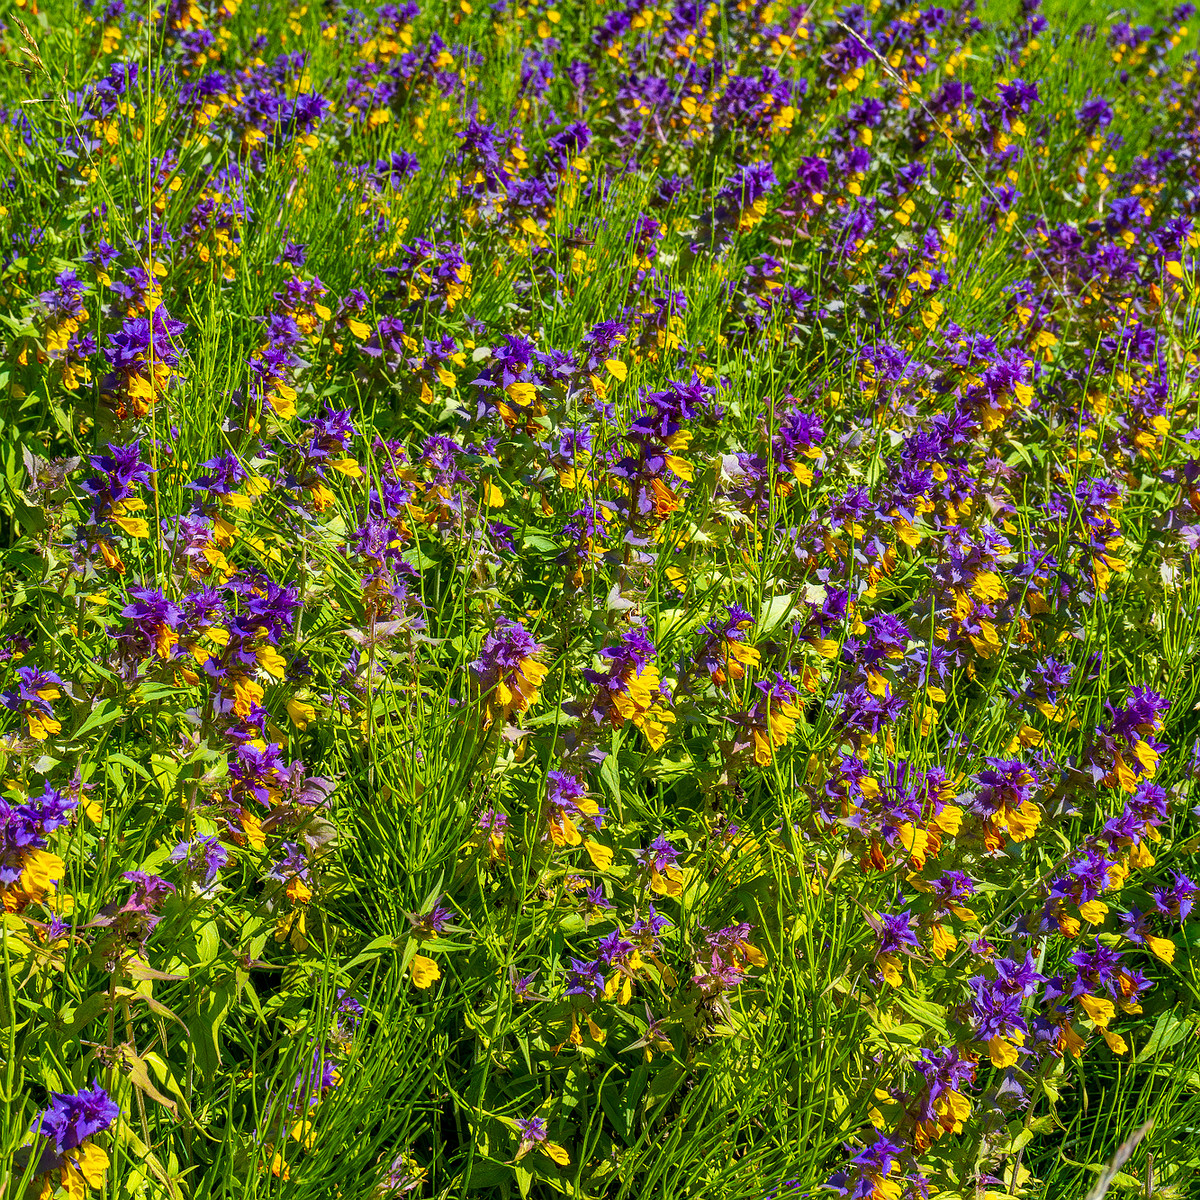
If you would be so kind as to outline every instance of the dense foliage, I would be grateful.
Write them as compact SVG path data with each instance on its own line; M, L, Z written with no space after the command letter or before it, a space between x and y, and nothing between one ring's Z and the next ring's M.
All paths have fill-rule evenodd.
M300 6L197 0L130 6L16 0L0 23L0 466L4 472L0 612L0 895L3 901L1 1189L6 1197L773 1197L1070 1197L1107 1187L1150 1198L1198 1195L1200 931L1196 902L1200 497L1200 67L1191 6L1120 14L1086 7L766 4L758 0Z

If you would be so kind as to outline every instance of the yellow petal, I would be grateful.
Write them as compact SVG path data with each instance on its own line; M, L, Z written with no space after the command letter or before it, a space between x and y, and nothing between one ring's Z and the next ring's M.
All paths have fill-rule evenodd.
M892 986L899 987L903 981L897 956L892 954L884 954L879 957L878 964L883 979Z
M748 943L742 942L740 946L741 953L746 962L757 967L765 967L767 963L766 955L759 949Z
M1016 1064L1018 1057L1017 1047L1005 1038L997 1036L987 1042L990 1060L996 1068L1002 1068Z
M691 463L677 456L668 454L664 456L665 465L675 473L681 479L691 481L694 477L694 469Z
M1114 1005L1108 1000L1083 994L1079 999L1080 1004L1088 1015L1098 1027L1103 1028L1112 1020L1115 1014Z
M286 894L293 903L306 903L312 899L312 889L297 876L291 880L286 890Z
M240 823L245 834L249 845L256 850L264 850L266 845L266 840L261 821L252 814L244 812L240 818Z
M570 846L577 846L581 844L582 838L576 825L571 818L564 813L561 820L561 824L563 843Z
M956 936L948 927L938 924L932 927L932 951L939 960L944 960L947 954L956 949L958 942Z
M135 374L129 377L129 394L132 398L141 399L154 399L154 392L151 383L141 375Z
M983 572L976 576L972 584L972 591L979 600L1002 600L1008 592L998 576L991 572Z
M610 359L605 361L605 365L610 375L620 381L625 381L628 373L628 369L626 364L620 360L614 359Z
M111 519L118 527L131 536L137 538L148 538L149 529L147 521L142 518L136 518L115 516Z
M537 397L536 388L531 382L513 382L505 390L509 398L519 405L527 406L533 403Z
M256 660L262 668L275 678L282 678L286 670L286 661L273 646L265 646L256 651Z
M1158 753L1150 744L1140 740L1134 748L1135 755L1142 766L1147 776L1152 777L1156 772L1158 760Z
M1139 842L1131 848L1129 855L1130 866L1136 869L1147 869L1155 864L1154 856L1144 842Z
M105 1172L109 1164L109 1159L105 1151L91 1142L85 1142L78 1149L75 1155L75 1161L84 1180L93 1188L104 1188Z
M423 989L429 987L442 976L437 964L433 959L419 955L415 955L410 964L410 968L413 984L417 987Z
M552 1159L557 1165L565 1167L570 1165L570 1158L568 1152L561 1146L555 1143L547 1141L540 1144L539 1147L544 1154Z
M1017 842L1026 840L1032 836L1040 822L1041 816L1040 810L1036 804L1029 800L1024 800L1017 810L1008 809L1008 831L1013 840Z
M293 697L288 699L286 706L289 717L294 725L303 731L316 717L316 711L314 707Z
M613 859L613 853L611 849L595 841L588 839L583 842L583 846L595 868L601 872L606 871L611 867Z
M1112 1032L1107 1029L1101 1029L1101 1033L1112 1052L1119 1055L1127 1053L1128 1049L1128 1045L1120 1034Z
M34 850L25 860L20 880L21 889L28 895L39 900L59 881L63 880L65 873L65 864L61 858L42 850Z
M1153 953L1161 960L1167 963L1172 963L1177 948L1172 940L1151 935L1147 935L1146 942Z
M656 869L652 870L651 884L652 890L659 894L677 897L682 896L683 888L683 874L677 867L670 867L664 872L660 872Z
M948 835L953 836L957 835L960 829L964 811L961 807L953 804L944 804L934 821L937 827Z

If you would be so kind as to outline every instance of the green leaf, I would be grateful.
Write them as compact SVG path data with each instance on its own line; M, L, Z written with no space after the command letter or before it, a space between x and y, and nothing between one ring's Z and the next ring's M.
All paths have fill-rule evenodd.
M687 1068L682 1064L673 1061L665 1063L654 1073L646 1092L646 1106L652 1110L670 1098L681 1084L687 1073Z
M621 1077L614 1073L606 1077L599 1089L600 1103L616 1134L628 1145L632 1144L633 1111L626 1103L618 1085Z
M514 1166L514 1171L519 1192L523 1200L527 1200L530 1194L533 1178L533 1172L523 1163L519 1163Z
M1147 1040L1134 1058L1134 1062L1143 1062L1157 1057L1187 1037L1193 1027L1192 1023L1179 1016L1173 1011L1165 1011L1160 1013Z
M909 991L897 990L893 995L898 1006L911 1017L927 1029L931 1030L944 1037L949 1036L945 1018L945 1008L914 996Z
M350 970L365 963L372 961L386 951L397 949L408 940L403 937L396 937L388 933L372 939L357 956L344 965L343 970ZM256 957L263 950L261 945L255 953Z
M112 700L102 700L92 710L83 722L70 736L70 740L75 740L96 729L120 719L123 714L121 707Z
M192 1041L197 1064L204 1075L213 1076L221 1065L220 1032L233 1000L233 988L226 984L201 998L198 1005L198 1011L191 1021Z
M174 1118L178 1121L178 1108L175 1102L164 1095L159 1091L152 1080L146 1063L129 1044L123 1044L120 1048L122 1065L125 1073L137 1088L169 1111Z
M88 1024L106 1008L109 997L107 992L100 992L90 996L78 1005L74 1011L66 1031L72 1037L77 1037Z
M220 951L220 941L219 932L215 921L208 921L200 929L197 936L196 948L199 964L206 964L216 960Z

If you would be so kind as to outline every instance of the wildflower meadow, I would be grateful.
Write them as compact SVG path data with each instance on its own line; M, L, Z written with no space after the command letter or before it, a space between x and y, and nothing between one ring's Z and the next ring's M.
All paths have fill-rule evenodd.
M1 0L0 36L0 1195L6 1200L545 1200L1050 1200L1200 1197L1200 20L1191 4L1112 9L1091 0L824 3L756 0L307 0Z

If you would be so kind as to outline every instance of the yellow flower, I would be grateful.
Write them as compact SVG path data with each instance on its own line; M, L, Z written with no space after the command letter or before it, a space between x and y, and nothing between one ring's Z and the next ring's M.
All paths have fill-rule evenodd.
M410 964L410 973L414 986L421 989L427 989L441 977L440 969L433 959L420 955L415 955Z

